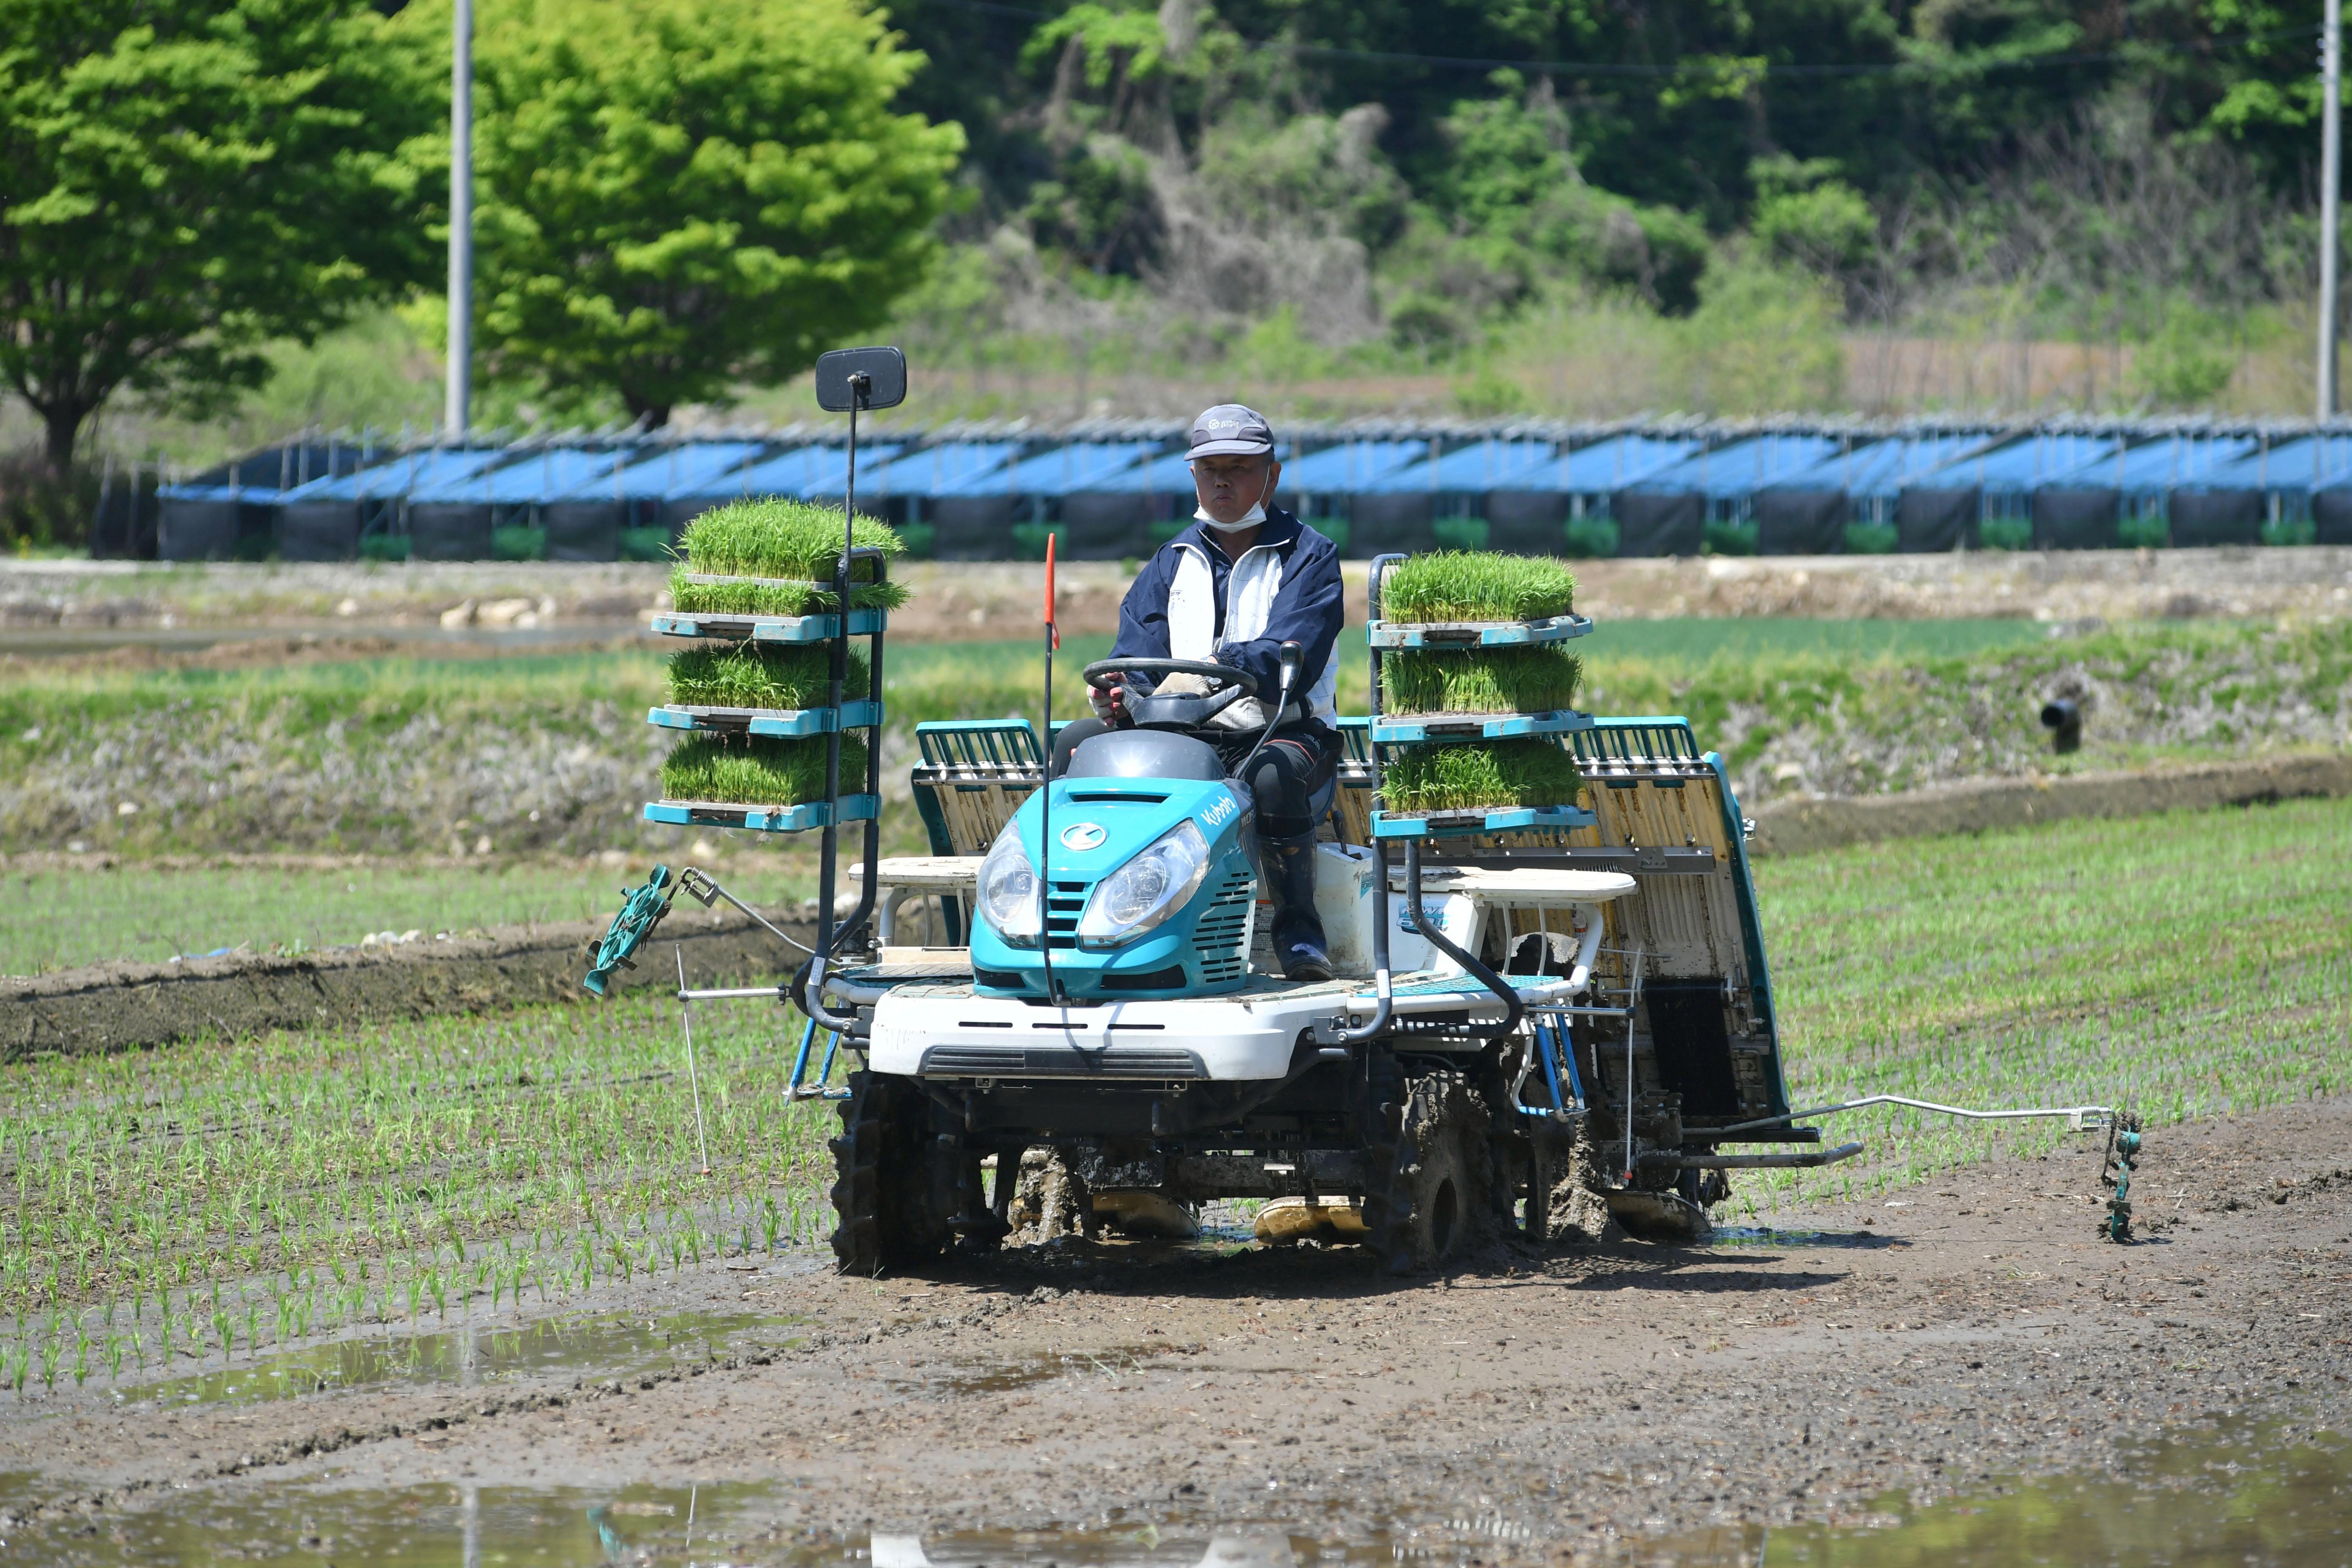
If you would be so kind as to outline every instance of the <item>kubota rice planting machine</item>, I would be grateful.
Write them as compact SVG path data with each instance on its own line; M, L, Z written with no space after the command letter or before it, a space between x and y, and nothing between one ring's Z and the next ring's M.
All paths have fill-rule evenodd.
M793 616L672 614L656 626L676 637L829 649L828 701L803 710L655 712L657 722L820 749L822 793L793 802L664 799L646 810L662 823L822 835L814 952L775 985L679 991L688 1001L762 997L800 1010L793 1092L839 1099L834 1248L845 1272L919 1268L951 1249L990 1249L1013 1230L1024 1158L1043 1150L1080 1224L1179 1225L1212 1200L1269 1200L1259 1234L1360 1242L1393 1272L1433 1267L1498 1229L1545 1241L1603 1213L1637 1238L1698 1239L1736 1169L1842 1162L1862 1145L1827 1145L1788 1102L1779 1021L1738 808L1725 766L1678 717L1604 718L1579 711L1397 710L1397 677L1423 662L1570 649L1592 624L1563 603L1530 618L1400 619L1383 612L1383 586L1411 563L1393 554L1370 563L1370 712L1341 723L1348 759L1325 802L1316 895L1339 977L1292 984L1267 959L1250 793L1202 733L1211 716L1246 694L1279 713L1291 692L1260 693L1248 675L1218 665L1129 660L1090 667L1088 679L1193 676L1183 694L1132 696L1133 726L1087 741L1064 776L1045 780L1050 739L1021 720L921 724L911 787L933 854L879 857L880 747L865 747L862 780L843 777L844 729L879 734L886 610L853 610L853 589L887 565L844 537L826 612ZM1390 784L1450 746L1566 761L1558 795L1396 809ZM702 872L655 870L592 954L592 990L630 957L682 889L707 904L728 894ZM819 367L820 400L852 412L886 405L905 374L894 351L848 351ZM835 918L839 832L861 828L855 908ZM866 642L866 693L847 695L853 641ZM898 941L903 907L923 904L923 943ZM1045 675L1050 705L1052 559L1048 554ZM2128 1191L2109 1223L2127 1234Z

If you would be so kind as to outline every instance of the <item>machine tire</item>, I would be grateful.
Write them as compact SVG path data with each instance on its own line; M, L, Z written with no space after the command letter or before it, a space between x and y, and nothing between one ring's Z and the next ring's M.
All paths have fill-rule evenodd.
M1385 1107L1383 1134L1365 1150L1366 1168L1384 1174L1366 1193L1363 1212L1369 1247L1384 1272L1397 1276L1439 1268L1465 1253L1490 1213L1485 1111L1459 1077L1441 1072L1412 1082L1402 1103Z
M841 1274L872 1278L887 1269L914 1268L937 1258L951 1237L939 1205L926 1104L908 1084L887 1076L859 1070L849 1077L850 1096L838 1103L842 1132L829 1142L836 1168L830 1196L837 1216L832 1244Z

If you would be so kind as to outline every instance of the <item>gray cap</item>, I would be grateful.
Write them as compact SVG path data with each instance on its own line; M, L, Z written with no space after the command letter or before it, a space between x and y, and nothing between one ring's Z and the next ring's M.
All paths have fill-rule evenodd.
M1202 413L1192 425L1188 458L1218 455L1256 455L1271 453L1275 445L1272 432L1265 419L1255 411L1242 405L1219 405Z

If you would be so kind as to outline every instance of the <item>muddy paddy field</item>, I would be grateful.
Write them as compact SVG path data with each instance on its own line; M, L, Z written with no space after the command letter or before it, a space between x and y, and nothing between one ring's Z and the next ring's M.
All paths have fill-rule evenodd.
M1380 1278L1357 1250L1259 1247L1237 1207L1192 1244L1058 1238L912 1278L839 1279L826 1266L827 1105L782 1103L790 1021L738 1013L697 1023L710 1173L702 1161L675 1009L657 994L10 1064L2 1074L13 1255L0 1266L0 1562L1076 1563L1351 1561L1739 1563L2341 1563L2352 1547L2352 1453L2341 1442L2352 1356L2352 802L2301 801L1776 858L1758 869L1800 1103L1875 1090L1999 1105L2131 1101L2151 1122L2133 1246L2101 1240L2100 1140L2053 1121L1990 1132L1880 1110L1830 1124L1871 1147L1854 1167L1738 1175L1710 1246L1652 1247L1611 1232L1539 1248L1497 1239L1445 1276Z
M762 1009L697 1015L690 1072L675 1005L652 986L594 1005L483 992L287 1028L228 1019L137 1050L12 1049L0 1065L0 1563L1049 1565L1435 1563L2295 1564L2352 1562L2352 800L2255 797L2260 804L1887 841L1760 859L1756 877L1796 1104L1887 1092L1978 1106L2128 1104L2149 1121L2134 1245L2101 1240L2100 1138L2047 1121L1988 1131L1882 1110L1825 1123L1869 1150L1851 1166L1737 1175L1709 1245L1653 1247L1609 1230L1537 1247L1493 1238L1451 1273L1391 1279L1351 1247L1268 1248L1233 1205L1194 1243L1036 1238L916 1278L839 1279L828 1268L831 1105L785 1096L803 1020ZM716 865L774 914L796 914L814 880L805 856L756 843L655 840L631 825L659 749L637 721L661 674L628 626L659 583L206 575L5 591L10 626L82 640L0 654L0 970L58 982L92 966L288 965L590 919L656 858ZM2071 772L2342 759L2352 733L2352 644L2338 600L2352 557L2311 574L2121 558L1980 571L1727 563L1674 580L1598 572L1587 607L1654 617L1591 649L1596 706L1689 712L1763 814L1989 780L2064 786ZM1034 679L1008 644L937 641L894 664L894 714L976 718L1023 710ZM1002 637L1031 591L1012 570L939 589L938 637ZM558 652L440 617L508 602L593 634ZM291 605L317 623L289 639L101 645L119 629L172 634L284 619ZM2091 702L2084 752L2054 759L2033 714L2062 686ZM921 848L903 798L890 853Z
M10 1560L47 1562L563 1563L1136 1562L1370 1560L1718 1563L2341 1563L2352 1546L2352 1454L2341 1442L2352 1353L2352 1100L2338 1098L2234 1121L2165 1127L2144 1170L2147 1239L2127 1248L2097 1239L2096 1143L1968 1168L1876 1201L1816 1205L1699 1247L1500 1246L1444 1278L1377 1279L1352 1248L1276 1253L1238 1244L1055 1244L918 1279L842 1280L802 1258L710 1267L572 1300L561 1318L483 1304L385 1355L366 1337L293 1358L326 1386L241 1365L149 1386L89 1388L0 1410Z

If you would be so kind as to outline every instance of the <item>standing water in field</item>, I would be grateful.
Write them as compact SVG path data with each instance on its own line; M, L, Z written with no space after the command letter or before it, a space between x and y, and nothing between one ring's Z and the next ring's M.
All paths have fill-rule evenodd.
M762 1342L785 1345L789 1321L759 1314L640 1313L544 1320L523 1325L467 1327L432 1334L359 1338L274 1354L257 1363L118 1391L117 1399L164 1405L259 1403L336 1389L404 1383L470 1386L529 1374L575 1372L597 1377L633 1376L653 1369L722 1358L755 1330L773 1331Z
M1786 1527L1738 1524L1668 1539L1603 1541L1551 1528L1539 1509L1392 1526L1361 1540L1325 1539L1312 1519L1285 1520L1273 1506L1251 1521L1142 1523L1101 1530L921 1533L912 1529L815 1544L776 1519L782 1488L756 1485L523 1488L440 1484L372 1491L299 1483L178 1495L168 1507L110 1513L95 1535L79 1515L69 1528L19 1524L9 1516L27 1500L0 1479L0 1561L188 1568L256 1557L439 1568L527 1560L568 1563L773 1564L782 1568L1282 1568L1422 1560L1545 1563L1566 1549L1613 1545L1633 1561L1678 1568L1901 1568L1930 1561L1941 1568L2097 1568L2121 1562L2158 1568L2221 1568L2255 1561L2278 1568L2332 1568L2352 1557L2352 1445L2331 1434L2295 1443L2262 1432L2187 1434L2144 1449L2118 1478L2043 1479L1914 1509L1894 1498L1857 1520Z

